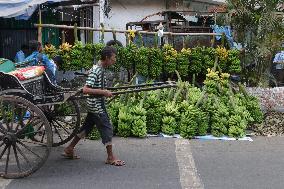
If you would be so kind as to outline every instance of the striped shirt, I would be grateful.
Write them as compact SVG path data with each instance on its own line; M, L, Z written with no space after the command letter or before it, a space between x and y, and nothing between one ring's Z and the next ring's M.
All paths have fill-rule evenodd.
M104 73L104 69L99 65L94 65L92 69L91 70L86 82L86 86L90 87L91 88L98 88L103 89L105 88L106 78ZM95 96L97 97L87 98L87 103L89 111L89 112L96 113L104 113L106 112L105 103L105 97L101 97Z

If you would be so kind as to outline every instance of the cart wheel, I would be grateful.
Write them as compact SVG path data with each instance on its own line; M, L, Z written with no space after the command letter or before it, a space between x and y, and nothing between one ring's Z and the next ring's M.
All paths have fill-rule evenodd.
M21 97L6 95L0 96L0 174L2 177L11 179L25 177L30 175L41 167L49 156L51 145L52 147L52 132L48 120L40 109L29 101Z
M41 107L49 122L51 126L53 133L53 145L54 147L59 146L66 143L71 140L78 131L80 127L80 111L79 106L76 100L67 100L65 103L61 104L57 104L49 106L43 106Z

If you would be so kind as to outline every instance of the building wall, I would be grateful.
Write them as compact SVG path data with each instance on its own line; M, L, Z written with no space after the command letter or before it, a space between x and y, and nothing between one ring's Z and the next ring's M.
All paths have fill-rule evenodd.
M104 22L105 28L112 28L124 30L126 29L126 23L131 22L141 21L145 16L153 14L162 11L166 10L165 4L165 0L142 0L138 1L128 0L120 0L118 1L111 1L111 10L109 18L105 17L103 18ZM125 46L125 35L123 34L117 34L117 40L121 41ZM112 33L105 33L105 42L106 42L113 39ZM154 16L147 20L155 20L160 19L162 18L158 16ZM98 37L95 38L95 39L97 43Z
M200 0L192 1L188 4L183 0L168 0L168 7L166 7L166 0L111 0L110 3L111 7L111 11L108 16L110 17L102 16L103 8L102 4L104 0L100 0L101 7L94 7L94 18L99 18L94 20L94 24L96 28L100 28L99 23L104 23L105 28L109 29L113 28L116 29L125 30L127 22L136 22L140 21L145 17L152 14L163 11L168 10L176 10L180 11L184 10L201 11L206 11L213 4L207 4L206 2L210 2L213 0ZM117 34L117 39L125 45L126 38L124 34ZM105 33L105 43L108 41L113 39L112 33ZM94 32L94 41L95 43L99 42L100 36L99 32ZM160 16L152 16L146 20L155 20L164 19ZM223 0L215 0L212 2L221 1L225 1Z

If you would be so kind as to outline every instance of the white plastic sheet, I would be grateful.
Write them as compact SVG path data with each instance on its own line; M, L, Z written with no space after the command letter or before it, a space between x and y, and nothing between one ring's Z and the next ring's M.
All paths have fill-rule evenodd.
M23 15L27 16L31 16L37 7L37 5L47 2L56 2L67 1L65 0L0 0L0 17L8 18L15 17Z

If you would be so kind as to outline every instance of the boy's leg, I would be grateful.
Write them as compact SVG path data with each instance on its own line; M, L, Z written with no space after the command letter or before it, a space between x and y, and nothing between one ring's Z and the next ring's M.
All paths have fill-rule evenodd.
M81 139L85 137L91 132L94 125L95 125L95 120L97 120L93 117L96 116L92 113L88 112L88 113L83 125L80 129L78 134L74 136L73 140L71 142L64 150L65 154L69 154L73 155L74 153L74 149L75 147Z
M104 113L99 115L99 119L96 121L96 125L101 135L102 141L102 143L106 146L107 154L107 158L106 163L109 164L119 166L121 166L125 164L124 161L122 161L116 158L117 157L113 154L112 143L113 131L113 127L107 114L108 113Z
M112 145L111 144L106 146L107 154L108 158L107 156L106 164L109 164L117 166L121 166L125 165L125 162L117 158L113 155Z

